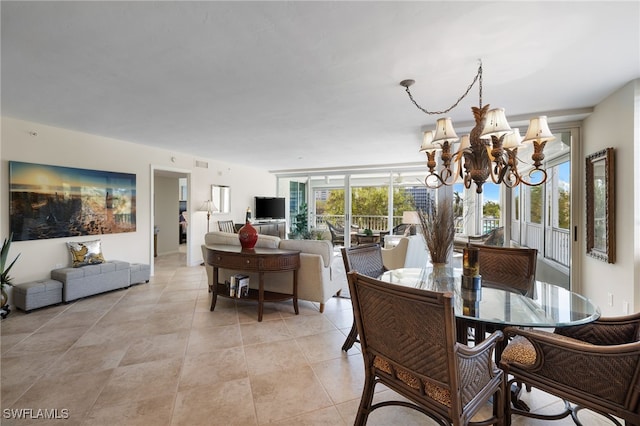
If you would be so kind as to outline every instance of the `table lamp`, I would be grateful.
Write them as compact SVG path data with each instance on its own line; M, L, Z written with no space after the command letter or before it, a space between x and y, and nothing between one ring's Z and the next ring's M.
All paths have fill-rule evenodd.
M418 214L417 211L403 211L402 223L410 225L409 230L409 234L413 235L414 234L415 234L416 225L420 225L420 219ZM407 234L405 233L405 235L409 235Z

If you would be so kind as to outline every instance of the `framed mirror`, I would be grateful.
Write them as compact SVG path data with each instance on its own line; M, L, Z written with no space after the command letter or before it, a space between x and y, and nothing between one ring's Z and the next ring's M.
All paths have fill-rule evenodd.
M213 213L226 214L231 212L230 195L230 187L221 185L212 185L211 190L211 199L218 210Z
M615 173L614 148L608 148L587 156L586 161L586 252L590 256L608 263L615 263L615 188L614 179Z

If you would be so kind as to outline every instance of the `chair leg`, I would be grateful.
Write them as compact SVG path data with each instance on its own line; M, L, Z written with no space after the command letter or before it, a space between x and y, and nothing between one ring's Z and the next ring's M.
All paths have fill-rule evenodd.
M320 313L323 313L324 311L325 305L324 303L320 303L319 310Z
M356 327L355 320L354 322L348 336L347 337L342 347L342 350L346 352L347 351L352 347L354 343L358 341L357 337L358 335Z
M354 422L354 426L362 426L366 425L369 414L371 410L371 406L374 394L375 382L374 377L372 377L370 372L365 372L365 381L362 395L355 421Z

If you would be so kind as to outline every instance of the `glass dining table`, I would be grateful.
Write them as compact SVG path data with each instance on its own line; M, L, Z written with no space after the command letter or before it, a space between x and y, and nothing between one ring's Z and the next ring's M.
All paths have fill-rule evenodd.
M467 334L462 328L472 327L476 330L475 339L477 343L483 340L485 329L502 329L508 326L552 328L572 326L591 322L600 317L600 310L590 299L559 286L536 280L534 294L532 298L487 284L476 290L464 288L462 284L462 268L447 268L446 274L435 274L431 267L423 268L404 268L387 271L379 279L383 281L404 286L434 291L450 291L453 295L453 303L456 317L458 321L458 340L467 344ZM500 358L501 349L496 348L496 359Z

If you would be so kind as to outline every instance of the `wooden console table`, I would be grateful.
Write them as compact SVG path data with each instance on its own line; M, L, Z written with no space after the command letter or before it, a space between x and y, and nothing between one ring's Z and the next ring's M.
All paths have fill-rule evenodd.
M213 275L212 280L209 284L212 294L210 311L214 310L217 300L217 296L230 297L229 290L224 283L218 283L219 268L252 272L257 272L259 276L259 289L249 289L249 296L242 299L258 300L258 321L262 321L263 313L263 306L265 301L279 301L293 299L293 303L295 314L299 313L298 307L297 290L298 270L300 266L300 257L298 251L267 248L257 248L249 250L242 250L241 246L219 245L207 245L207 254L206 263L213 267ZM272 272L282 272L285 271L293 271L293 284L292 293L288 294L268 291L264 290L264 274Z

